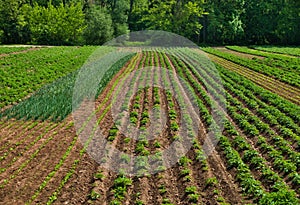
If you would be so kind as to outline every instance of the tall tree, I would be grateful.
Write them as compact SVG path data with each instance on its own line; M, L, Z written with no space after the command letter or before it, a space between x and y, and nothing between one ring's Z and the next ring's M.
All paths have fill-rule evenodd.
M244 12L244 8L245 0L209 0L206 9L209 13L208 18L208 24L207 31L208 41L214 43L221 43L223 44L237 42L242 40L244 36L244 31L242 19L242 15Z
M191 1L183 0L167 0L163 1L149 1L149 5L146 16L145 14L142 20L146 25L148 29L163 30L173 32L181 35L191 39L192 40L196 40L199 34L202 27L200 22L200 18L204 13L204 0L195 0Z
M148 14L149 4L149 0L130 0L130 6L128 18L128 22L130 31L137 31L144 30L147 28L146 23L145 21L142 21L143 16L147 15Z
M96 6L91 6L86 13L86 22L87 28L85 29L84 36L86 43L90 45L101 45L111 39L112 39L113 35L112 19L106 8L104 8Z
M96 0L95 2L96 4L101 6L107 8L111 15L112 19L114 32L114 36L117 37L123 34L125 34L129 32L128 23L128 16L130 7L130 3L129 0Z
M2 35L0 41L4 42L5 43L24 43L28 40L28 36L23 26L19 24L20 19L21 15L21 8L26 2L26 0L1 0L0 3L0 33L2 33Z
M282 44L300 44L300 1L298 0L281 0L283 1L278 1L278 7L279 13L278 11L277 25L275 29L275 34L278 38L279 42Z

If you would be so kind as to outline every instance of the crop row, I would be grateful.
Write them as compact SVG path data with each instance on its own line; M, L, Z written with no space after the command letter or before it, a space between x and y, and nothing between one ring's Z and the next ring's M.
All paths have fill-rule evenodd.
M22 102L3 112L2 115L8 118L26 119L43 120L49 119L53 121L60 121L70 114L72 110L72 99L73 91L78 71L75 71L49 85L45 86L34 94L29 98ZM98 94L103 90L111 78L119 71L132 55L130 55L121 59L113 65L111 69L105 74L99 86ZM107 52L105 49L103 55Z
M3 54L8 54L16 52L24 51L30 49L30 47L6 47L0 46L0 55Z
M291 171L291 175L294 179L297 176L295 164L298 167L299 165L299 153L292 151L290 143L285 140L281 137L277 135L269 129L269 126L260 121L257 117L253 116L248 117L253 121L250 123L256 125L258 129L255 128L255 126L248 126L249 129L248 134L252 134L256 135L260 132L265 132L269 137L265 138L261 136L259 140L263 140L264 144L263 145L265 149L264 151L272 152L272 155L277 156L276 161L277 166L282 167L278 169L284 170ZM248 107L257 108L258 104L271 111L271 113L267 113L268 115L261 115L265 113L264 111L256 111L263 117L271 116L267 118L273 123L277 125L276 119L280 120L281 126L278 126L278 130L286 137L291 138L297 142L298 142L299 138L288 128L293 128L295 132L299 132L299 127L289 118L275 108L257 100L258 101L250 101L248 97L243 96L243 93L252 93L247 91L240 88L234 91L227 85L226 88L229 89L237 95L243 100L246 105L251 105ZM282 158L281 154L285 154L295 163L294 165L289 162L285 162ZM277 149L283 152L276 151L272 146L265 143L267 138L269 142L275 143ZM231 102L237 107L243 104L235 100L231 96ZM249 115L249 111L246 109L240 109L240 112L243 112ZM241 115L239 118L240 125L244 126L243 124L243 120L240 119ZM231 84L236 86L239 84L233 83ZM233 108L233 110L227 110L232 112L236 108ZM298 186L296 181L295 183L297 187ZM274 118L271 117L275 114ZM290 127L286 128L285 126ZM225 68L223 71L225 72Z
M232 46L227 46L226 48L239 52L250 54L252 54L267 57L263 60L259 59L252 60L254 61L265 65L273 67L277 67L283 70L294 72L298 75L300 74L300 64L299 66L300 61L299 58L291 57L284 56L280 54L268 53L256 50L250 49L246 47Z
M85 153L88 146L94 136L94 134L93 136L94 130L91 135L89 136L87 141L85 143L83 149L80 150L80 154L78 159L74 160L72 166L66 174L55 191L51 194L48 201L47 200L47 204L51 204L55 201L65 185L70 179L76 171L77 166L79 165L80 161ZM104 118L107 113L110 109L111 105L107 106L107 103L110 99L113 93L114 88L118 85L121 79L122 79L122 80L121 84L125 82L123 81L127 78L128 72L130 72L133 68L133 64L129 65L132 68L128 70L129 71L123 73L116 81L113 85L109 92L107 94L105 99L97 108L94 114L102 109L105 109L100 113L102 114L98 117L97 124L94 128L95 129ZM85 122L82 127L79 131L83 131L84 128L88 122ZM137 58L137 55L133 60L132 62L135 62ZM127 76L125 78L121 78L125 76ZM90 119L91 118L86 119L89 121ZM96 195L96 193L93 194Z
M246 192L247 193L253 195L255 192L255 187L254 188L254 190L248 190L248 185L248 181L246 185L245 183L246 181L242 183L241 182L241 186L245 186L244 189ZM256 184L257 184L257 185L257 189L256 190L260 190L261 190L261 191L258 191L258 193L262 194L259 196L263 196L264 195L259 185L260 183L253 183L253 186ZM250 178L251 180L251 172L249 171L247 171L246 170L246 174L248 172L248 175L245 176L245 179L242 180L246 180L248 176L248 178L251 182ZM285 187L286 193L286 194L293 193L291 192L286 188ZM294 197L291 198L291 200L295 200L295 195L294 193ZM262 197L261 200L264 201L265 199L266 198ZM244 167L244 169L247 170L247 168L248 167ZM245 172L240 170L238 170L242 172L241 173ZM282 193L278 193L278 197L280 194ZM252 177L252 181L254 180ZM247 126L246 128L248 128ZM240 178L239 180L241 180ZM272 194L274 194L273 192Z
M190 159L186 157L182 157L179 161L180 166L179 171L185 185L183 190L183 194L186 194L190 203L200 202L200 195L197 190L198 188L192 184L196 183L195 182L193 169L190 163ZM174 140L182 140L181 136L178 136L176 133L178 129L178 125L174 126L177 122L175 119L177 115L175 108L175 103L172 96L171 92L165 91L166 100L168 107L168 115L170 130L170 134L167 135L171 136ZM174 91L180 92L180 88L176 86L178 82L174 77L169 77L170 70L172 74L172 68L169 62L168 58L160 53L158 53L159 59L155 60L155 54L154 57L154 62L158 61L162 64L167 63L162 67L169 67L169 73L164 70L162 71L161 80L165 85L167 87L173 86ZM136 100L140 101L141 100L140 96L141 92L138 93L132 102L133 108L131 112L131 115L138 119L133 121L134 124L138 124L141 129L144 126L148 126L141 123L145 116L145 109L147 109L148 103L144 97L143 106L134 108ZM195 136L190 126L189 131L190 131L189 136L193 138L193 142L194 152L198 157L197 158L201 163L203 170L207 170L207 164L204 155L201 151L201 147L197 141ZM144 153L138 152L141 156L137 160L135 164L137 167L137 169L149 166L149 161L145 158L149 153ZM164 196L167 191L165 184L160 184L158 188L160 195ZM147 148L150 146L149 142L144 139L140 139L137 143L136 148L138 148L140 143ZM120 204L126 195L122 192L121 196L121 200L117 200L115 196L111 203L112 204ZM155 99L156 94L155 87L153 90L154 97L153 102L156 102L157 108L161 100ZM134 199L137 204L144 204L143 200L138 196ZM164 197L162 200L162 204L171 204L171 201L167 198ZM207 179L207 185L217 183L214 179ZM161 160L160 152L156 152L155 156L156 160ZM164 181L161 177L167 177L164 172L159 175L161 180L163 183ZM182 96L178 95L176 99L184 103ZM123 187L125 190L125 186L121 185L112 189L117 190ZM165 171L164 165L157 168L161 171ZM191 123L191 119L188 119L188 115L184 115L187 121ZM155 79L157 74L154 73L153 79ZM171 125L173 120L173 127ZM159 149L159 146L155 147ZM149 62L148 60L145 62ZM146 81L150 79L148 78ZM135 195L134 193L131 194Z
M9 166L10 166L23 155L23 152L29 151L31 147L38 141L47 133L48 129L51 129L56 126L57 125L53 125L53 127L51 128L52 124L45 126L45 123L41 123L40 125L34 124L33 125L31 129L36 128L31 132L30 132L25 136L23 136L22 132L21 134L16 136L16 139L22 138L20 140L13 144L9 146L9 144L5 145L2 147L1 148L1 152L0 161L7 160L5 159L9 160L12 157L11 154L12 153L16 151L20 152L20 148L22 150L22 154L21 152L18 157L14 157L10 163L5 168L1 167L0 173L4 172ZM32 139L32 137L34 137L36 133L39 133L39 131L43 131L44 130L46 131L37 137L38 138ZM29 144L25 146L25 143L30 140L34 140ZM23 151L20 147L23 147L24 145L25 147ZM4 162L1 163L4 164Z
M0 108L13 103L19 102L26 97L46 84L51 82L79 68L97 47L83 47L79 48L71 47L58 47L56 48L46 48L30 52L4 57L0 59L0 75L2 80L0 92ZM104 47L103 50L110 50Z
M189 203L198 203L202 201L202 199L200 199L199 188L193 185L194 181L192 173L191 159L186 156L182 156L178 162L180 174L182 178L182 182L184 186L185 194L187 195L187 199ZM163 68L167 68L169 71L163 70L163 81L166 87L171 87L174 93L181 93L179 86L178 79L176 82L176 75L169 75L175 72L173 69L167 56L163 53L159 53L160 61L163 62ZM177 119L174 117L179 114L174 109L174 102L171 93L167 90L166 94L169 110L169 119L175 118L173 120ZM189 137L193 137L196 143L196 138L194 130L192 130L192 127L186 127L189 131ZM181 101L181 106L184 102L183 95L177 95L175 100ZM180 141L183 140L182 136L178 136L174 135L175 133L170 136L176 136L172 139ZM185 120L191 120L188 115L184 115ZM175 126L176 130L173 129L173 132L177 130L179 125ZM180 106L180 112L183 112L182 108ZM172 126L170 123L171 129L172 131ZM203 162L205 164L205 158ZM191 123L189 126L193 125Z
M220 57L240 65L248 68L252 70L263 74L267 76L271 77L280 81L299 88L300 86L300 80L299 75L292 71L282 70L279 68L268 66L254 61L249 59L243 59L237 56L226 53L221 52L211 48L203 48L204 51Z
M9 182L22 172L23 169L29 165L30 165L30 162L34 160L45 146L59 133L55 131L55 132L51 131L54 127L58 125L59 124L50 123L50 125L53 124L52 128L51 126L44 128L42 124L46 124L46 122L38 123L41 126L33 126L38 122L33 122L32 124L31 120L29 123L25 123L27 127L28 126L32 126L37 127L42 127L43 131L45 128L45 131L34 139L25 147L25 151L30 149L34 152L28 152L28 154L20 153L19 154L18 158L23 155L24 160L25 159L24 163L21 164L19 168L17 166L16 171L14 171L7 179L3 179L1 186L3 188ZM39 194L64 163L64 162L68 156L71 152L72 148L77 141L77 137L74 135L73 141L67 149L67 151L63 154L61 159L58 164L54 167L53 171L48 174L48 175L37 190L36 191L32 197L27 203L32 203L32 202ZM69 125L64 126L66 122L63 122L59 125L68 129L72 127L73 127L74 123L71 122ZM7 165L11 166L17 159L17 158L13 158L12 162L11 162ZM61 141L58 146L64 146L63 141ZM30 148L36 144L38 144L34 147L38 149L35 150ZM41 140L45 135L46 135L51 137L44 137L46 139ZM32 136L28 132L28 136ZM25 138L20 140L23 142ZM42 141L41 144L37 142ZM18 145L15 146L18 146L20 142L17 142ZM28 138L27 136L26 134L26 138ZM6 166L5 169L7 169ZM106 102L108 101L103 101ZM84 153L83 151L82 154ZM30 156L28 155L31 154Z
M249 119L252 120L251 124L253 124L257 125L260 131L268 133L270 136L274 136L273 139L276 138L277 140L277 146L279 146L287 152L288 152L291 158L295 160L296 165L299 162L297 162L299 157L298 157L297 153L289 149L288 145L290 143L282 139L283 138L275 134L275 132L270 130L270 127L266 124L265 124L256 117L254 115L250 116L249 114ZM282 115L281 116L281 123L286 125L290 127L291 126L295 127L294 128L299 130L299 127L291 121L291 119ZM255 126L250 125L245 127L250 130L246 130L247 134L255 135L260 134L258 130L254 128L251 128ZM234 100L235 104L234 105L238 107L242 105L242 103L238 103ZM242 109L246 114L250 113L248 109ZM240 94L240 96L243 95L241 91L235 90L235 92ZM229 95L228 96L231 102L233 98ZM243 121L242 122L240 118L240 123L244 122ZM298 140L296 137L296 142L298 142ZM244 99L245 101L245 97L241 97ZM228 85L226 88L228 89ZM247 99L246 102L244 103L247 103ZM285 127L281 128L284 129L284 128ZM278 116L278 111L277 114Z
M194 157L190 158L196 160L196 164L199 165L198 162L200 162L200 167L204 172L208 172L204 180L205 182L204 189L206 192L209 187L212 189L211 192L213 196L217 196L217 201L220 202L225 203L225 199L221 196L219 196L219 190L215 187L219 186L216 177L207 177L214 175L209 168L208 164L203 148L201 147L196 135L192 132L188 132L188 136L192 138L193 143L192 148ZM187 86L187 88L195 100L194 103L198 105L199 110L201 118L207 126L214 125L207 129L216 128L217 124L212 121L212 117L204 117L210 111L205 106L205 102L201 101L198 94L200 90L195 89L192 84ZM180 76L184 78L186 73L182 68L180 63L181 61L175 58L171 55L169 51L167 51L168 55L163 55L167 61L165 66L170 67L170 62L171 62L174 67ZM179 161L179 165L185 167L181 171L181 175L187 175L184 177L188 182L191 176L190 174L190 168L186 168L187 165L192 161L184 155ZM191 204L196 202L198 197L200 198L196 190L201 187L196 188L195 186L187 186L184 192L188 195ZM172 81L174 86L178 85L178 82ZM196 173L193 169L193 175ZM202 119L202 115L204 116L203 119ZM187 119L188 121L192 119ZM204 174L202 172L201 176ZM192 191L188 191L191 189Z
M59 126L57 125L59 124L50 124L45 130L42 134L38 135L30 144L26 146L24 151L31 151L33 146L37 144L37 149L32 152L24 162L15 170L10 174L10 176L5 179L2 180L0 186L2 189L12 180L18 175L20 174L25 167L29 165L29 164L49 142L53 139L56 134L57 136L57 132L50 132L55 128ZM12 164L16 162L17 158L21 157L23 153L22 152L20 156L16 158L15 158L5 167L0 171L7 171L7 169L11 167ZM62 124L59 128L64 126L64 124ZM44 136L46 138L42 140L41 140Z
M259 134L264 134L261 132L265 131L265 126L261 126L264 124L260 124L258 120L254 122L251 122L248 118L252 117L251 116L237 113L241 110L236 109L236 107L230 107L229 105L228 109L228 113L236 123L243 131L251 139L255 137L259 137L259 140L263 140L265 149L262 149L262 151L267 151L265 155L267 159L271 161L272 167L279 173L283 173L283 175L285 175L289 174L292 176L296 173L297 167L294 162L298 163L296 162L298 161L285 160L283 156L282 157L282 152L278 151L272 146L271 146L267 143L266 142L267 137L259 136ZM277 142L281 140L282 144L281 145L282 147L285 141L279 136L273 136L272 141L275 139ZM295 158L292 159L298 160L296 159L298 158L297 153L293 152L289 149L288 149L290 152L294 154ZM261 161L256 164L256 166L258 166L263 162Z
M268 90L272 91L272 92L289 100L294 103L299 104L300 102L300 97L299 93L300 93L299 89L289 85L281 82L272 78L256 72L251 70L247 68L231 62L219 57L209 54L209 57L218 65L220 65L225 68L245 77Z
M286 61L296 62L297 58L296 58L292 56L286 56L279 54L270 52L266 52L254 49L250 47L238 46L226 46L227 49L233 50L238 52L251 54L264 57L271 59L275 59L283 61Z
M252 45L253 49L269 52L283 54L298 56L300 56L300 48L298 47L279 47L263 46L253 46Z
M296 113L300 113L300 108L296 105L271 92L259 86L258 86L249 80L242 76L223 68L219 66L217 66L217 67L222 74L226 76L232 80L233 84L230 85L232 85L241 86L245 88L242 90L247 97L251 97L251 95L253 95L258 99L257 104L260 101L266 103L270 108L274 108L292 119L295 123L299 125L300 120L300 116Z
M253 92L242 85L240 85L235 81L231 79L230 73L227 73L228 76L224 75L226 71L223 71L222 76L224 80L224 85L228 91L233 92L234 92L236 96L238 96L241 101L246 104L249 108L253 110L265 120L271 126L277 126L281 125L278 129L280 131L281 127L290 129L297 134L300 134L299 121L296 120L298 119L293 119L286 113L284 113L277 108L264 102L256 96ZM223 68L219 68L220 70Z
M116 102L112 101L112 103L117 103L116 107L120 107L123 111L127 109L129 98L132 96L127 93L133 94L137 89L136 85L133 89L135 82L140 82L136 79L139 79L142 73L143 72L134 72L129 78L130 85L125 87L127 88L122 90L122 86L118 86L117 93L120 93ZM132 180L126 177L122 170L114 181L114 184L111 191L114 196L110 203L113 204L121 204L121 201L124 200L127 188L131 183L132 185ZM118 138L119 132L117 127L114 125L109 129L107 137L108 141L114 142L117 138L118 142L120 139ZM128 126L128 122L124 122L121 117L125 116L118 116L115 123L119 126L124 127ZM125 162L125 163L129 163L130 157L126 154L121 155L121 164ZM99 197L92 197L99 192L93 189L90 194L90 199L95 200ZM133 119L137 116L130 113L130 119L131 123L135 125L138 121ZM133 61L133 64L128 66L128 69L135 68L138 61ZM108 157L112 154L109 150L105 157L102 158L102 160L108 160ZM145 61L145 57L142 55L142 59L139 63L138 68ZM124 141L127 144L133 141L129 138L125 138ZM139 109L141 105L137 104L135 109ZM136 98L133 102L136 100L140 100L137 94ZM124 98L126 100L120 100ZM121 105L120 102L124 102ZM120 165L121 170L122 165ZM106 176L104 174L103 178ZM137 93L141 93L140 91Z

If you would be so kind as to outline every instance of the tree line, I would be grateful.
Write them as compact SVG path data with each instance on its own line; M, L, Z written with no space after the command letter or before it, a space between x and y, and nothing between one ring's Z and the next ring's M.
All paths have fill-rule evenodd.
M100 45L115 37L134 31L147 30L162 30L172 32L184 36L196 43L213 44L287 44L300 45L300 0L294 0L196 0L0 0L0 44L23 43L57 45L80 45L84 44L95 45Z

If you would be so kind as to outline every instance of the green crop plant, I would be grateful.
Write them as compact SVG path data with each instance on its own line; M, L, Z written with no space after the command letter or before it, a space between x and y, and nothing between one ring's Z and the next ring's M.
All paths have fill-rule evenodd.
M157 172L162 172L167 170L167 168L166 167L161 165L162 166L158 166L155 170Z
M169 111L168 115L171 120L175 120L177 118L177 114L175 110L169 110Z
M182 170L181 169L180 176L182 176L184 177L190 174L191 172L191 170L187 168L186 168Z
M162 193L162 195L165 194L167 191L165 185L160 185L158 188L158 189L161 195Z
M243 59L238 57L231 54L221 52L211 48L204 48L203 50L209 53L216 55L220 57L238 64L249 68L253 70L271 77L275 77L281 81L290 85L299 87L300 83L297 78L298 78L298 74L297 76L293 71L282 70L279 68L274 67L262 64L249 59Z
M124 141L127 145L131 140L131 138L128 137L124 139Z
M122 154L121 157L121 161L126 162L124 163L129 163L131 159L130 160L130 156L126 154Z
M187 166L192 163L192 160L185 156L184 156L180 158L179 161L179 165L182 166L186 167Z
M90 136L89 139L85 144L84 148L80 150L80 155L79 159L75 159L72 166L67 173L61 182L59 186L52 194L47 202L47 205L49 205L53 203L57 198L57 196L61 191L64 186L69 180L75 172L76 168L85 152L86 148L88 145L90 141L93 136ZM110 107L108 106L109 107L105 108L97 122L97 126L100 122L102 118L103 119ZM104 100L97 109L99 111L105 104L107 100ZM105 163L106 159L104 158L100 161L103 163ZM111 92L107 95L111 95L113 93ZM114 85L115 86L117 83L114 84ZM83 128L85 125L84 123ZM81 131L83 130L81 129L80 129ZM118 80L117 81L118 83Z
M134 111L133 110L130 114L130 117L135 117L136 119L139 115L138 112Z
M161 148L161 145L159 141L155 141L154 143L154 147L157 148Z
M95 180L96 179L100 179L100 180L104 179L105 175L104 177L104 174L100 171L95 174L94 175Z
M91 200L95 200L99 198L100 198L100 194L93 190L92 190L89 196Z
M135 203L135 205L144 205L144 202L140 200L137 200Z
M170 127L171 130L174 131L174 132L179 130L179 125L175 122L171 122Z
M55 121L60 121L64 119L72 110L72 97L73 93L72 90L74 86L78 70L76 70L71 73L57 80L50 84L45 86L40 89L34 94L31 97L9 109L5 110L1 115L3 117L11 118L15 117L19 119L25 118L26 119L38 119L45 120L49 119ZM99 95L110 80L123 66L133 55L130 55L123 58L114 64L110 70L105 74L100 84L98 90L96 97Z
M218 183L218 179L217 181L216 177L211 177L213 178L207 178L205 182L206 186L216 186Z
M171 202L169 199L165 198L162 200L162 205L175 205L172 203Z

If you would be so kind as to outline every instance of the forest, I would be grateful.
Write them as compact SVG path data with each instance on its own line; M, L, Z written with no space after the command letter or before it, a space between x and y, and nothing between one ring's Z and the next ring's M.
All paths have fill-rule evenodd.
M115 37L134 31L149 30L162 30L172 32L185 37L198 44L223 45L235 44L242 45L300 45L300 0L294 0L218 0L100 0L0 0L0 44L32 44L55 45L101 45Z

